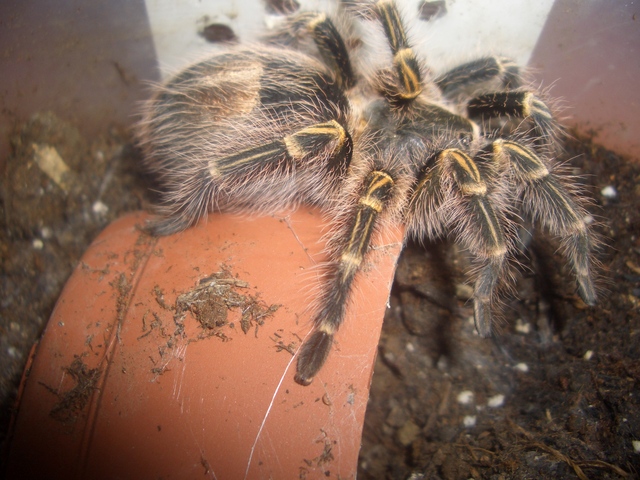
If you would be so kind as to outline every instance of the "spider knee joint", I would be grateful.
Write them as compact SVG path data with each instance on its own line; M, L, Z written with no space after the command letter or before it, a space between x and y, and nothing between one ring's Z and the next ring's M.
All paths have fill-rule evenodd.
M492 144L494 155L498 157L505 156L509 159L510 163L515 167L518 173L526 182L531 183L543 179L549 175L550 171L538 156L530 149L515 142L502 140L498 140Z

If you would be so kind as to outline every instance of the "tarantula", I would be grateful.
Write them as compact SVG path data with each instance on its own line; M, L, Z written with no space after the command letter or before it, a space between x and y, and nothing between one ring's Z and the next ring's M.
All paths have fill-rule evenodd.
M526 220L541 225L562 239L562 248L577 278L578 293L587 305L594 305L596 296L590 273L592 240L583 203L569 179L554 171L553 158L560 129L548 106L535 91L524 88L519 67L505 58L488 57L465 63L434 79L413 51L393 0L351 4L352 20L338 23L324 13L304 12L293 14L258 44L248 47L236 46L183 70L161 87L148 102L138 132L147 167L161 186L162 201L150 229L156 235L168 235L190 227L210 211L271 213L303 203L321 206L332 225L326 248L328 263L322 274L322 292L313 316L314 330L299 351L295 380L302 385L310 384L330 353L334 335L344 319L353 284L379 229L391 224L405 224L407 236L430 239L450 234L478 260L473 299L476 330L483 336L491 335L492 301L508 260L517 249L518 227ZM388 50L379 56L382 64L357 70L345 38L354 33L360 21L381 28Z

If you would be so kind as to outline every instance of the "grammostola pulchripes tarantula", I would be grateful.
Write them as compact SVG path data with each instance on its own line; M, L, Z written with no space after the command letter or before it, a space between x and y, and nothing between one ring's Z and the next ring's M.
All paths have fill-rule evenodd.
M465 63L434 79L410 46L398 11L392 0L381 0L374 3L359 2L341 12L358 13L348 22L341 14L340 30L330 16L313 11L293 14L259 44L234 47L181 71L156 91L146 108L138 131L147 166L162 187L159 216L150 227L153 234L168 235L190 227L210 211L271 213L305 203L321 206L332 225L326 251L329 260L322 276L322 290L313 319L315 329L299 352L295 381L307 386L325 362L338 327L343 322L354 279L361 267L378 229L390 224L405 224L407 236L429 239L450 234L478 260L473 299L476 328L482 336L490 335L492 299L507 261L516 249L517 230L523 219L539 224L562 238L562 249L576 274L579 295L591 306L596 297L591 278L592 237L585 221L586 212L569 179L554 172L553 159L559 128L549 108L536 92L523 87L519 68L508 59L488 57ZM357 70L346 41L362 22L369 28L381 28L387 45L374 64Z

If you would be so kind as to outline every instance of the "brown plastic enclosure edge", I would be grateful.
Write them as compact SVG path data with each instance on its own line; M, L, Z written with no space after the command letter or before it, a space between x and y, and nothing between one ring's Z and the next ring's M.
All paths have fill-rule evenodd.
M302 209L288 216L250 219L212 214L205 223L176 235L156 239L143 234L139 228L147 216L141 213L128 216L109 226L88 249L63 291L23 383L23 392L10 446L7 478L211 478L222 479L263 478L355 478L363 422L382 320L401 243L401 230L381 234L355 287L355 293L327 364L308 388L294 383L295 358L292 354L311 329L310 305L317 293L323 258L323 222L318 211ZM253 322L246 334L240 327L241 311L247 304L229 310L226 325L205 329L191 310L180 315L177 300L212 276L232 300L249 299L261 308L279 305L274 314Z

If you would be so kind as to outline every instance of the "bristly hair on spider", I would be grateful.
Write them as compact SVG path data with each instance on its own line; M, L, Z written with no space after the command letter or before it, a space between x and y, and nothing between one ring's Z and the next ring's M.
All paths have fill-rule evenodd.
M526 221L543 227L561 239L562 249L577 278L577 292L587 305L595 304L596 295L592 280L594 238L587 223L586 203L571 181L556 168L553 157L561 131L543 94L526 87L519 67L511 60L499 57L483 57L458 66L434 78L410 45L400 13L392 0L338 5L338 16L317 12L293 12L258 44L236 46L186 68L157 89L146 105L137 135L145 156L145 165L161 187L161 202L149 230L156 235L169 235L192 226L211 211L265 214L292 208L301 203L319 206L332 226L326 251L328 261L313 316L314 330L298 351L296 382L309 385L329 356L336 332L344 320L355 277L360 274L369 250L375 245L378 230L390 224L405 224L407 237L434 239L449 235L476 258L473 305L476 327L482 337L491 335L493 302L508 262L516 253L518 228ZM360 51L352 49L359 30L377 28L387 51L371 66L358 59Z

